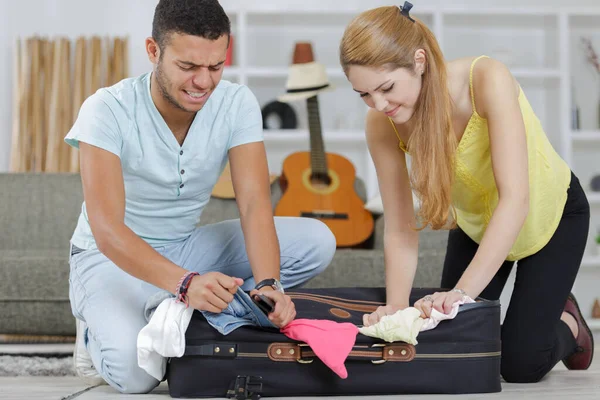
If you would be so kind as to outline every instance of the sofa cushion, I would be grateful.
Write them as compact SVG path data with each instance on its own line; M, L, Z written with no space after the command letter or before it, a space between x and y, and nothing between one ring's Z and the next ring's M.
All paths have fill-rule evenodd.
M307 283L306 287L385 287L384 253L381 249L368 250L338 249L330 265L324 272ZM439 287L440 283L445 255L448 231L433 231L428 229L420 232L419 242L420 242L417 268L413 285L415 287Z
M0 332L11 334L37 334L60 335L73 335L75 331L74 318L71 313L68 292L69 269L67 250L39 250L35 249L21 250L0 250L0 282L6 283L1 285L0 296Z
M68 250L52 250L29 249L25 250L0 250L0 282L11 282L19 284L4 285L0 294L0 300L23 300L30 301L41 300L68 301L68 281L69 275Z
M66 174L6 173L0 175L0 249L18 250L23 249L63 249L67 249L81 209L83 199L81 182L79 174Z

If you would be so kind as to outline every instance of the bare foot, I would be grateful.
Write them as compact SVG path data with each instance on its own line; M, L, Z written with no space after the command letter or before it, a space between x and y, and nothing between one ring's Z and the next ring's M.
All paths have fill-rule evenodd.
M561 316L561 320L565 322L568 325L572 332L575 338L577 338L578 334L578 325L576 319L570 314L566 312L563 312Z

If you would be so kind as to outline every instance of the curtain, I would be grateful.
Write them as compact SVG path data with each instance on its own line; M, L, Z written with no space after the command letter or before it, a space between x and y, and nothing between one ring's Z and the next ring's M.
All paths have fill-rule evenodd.
M13 82L13 112L10 172L79 172L79 152L64 143L64 137L72 126L77 117L79 109L84 100L100 88L113 85L128 76L128 38L80 37L73 41L67 38L46 39L38 36L16 40L14 51Z

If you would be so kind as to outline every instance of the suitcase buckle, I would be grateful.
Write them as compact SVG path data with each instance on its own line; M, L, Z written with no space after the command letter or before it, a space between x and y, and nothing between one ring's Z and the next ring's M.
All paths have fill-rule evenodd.
M304 364L309 364L313 362L315 360L313 359L306 360L302 359L302 347L309 347L309 345L305 343L298 343L298 352L299 350L298 358L295 360L299 363Z
M383 348L381 353L382 359L378 360L371 360L371 363L374 364L384 364L387 360L383 358ZM376 343L372 345L371 348L380 347L384 347L387 345L384 343Z
M412 361L415 357L416 353L414 346L410 344L404 343L376 343L372 345L371 344L371 348L382 348L381 353L377 354L374 351L373 353L380 356L382 358L378 360L370 360L374 364L382 364L388 361L403 362L408 362Z

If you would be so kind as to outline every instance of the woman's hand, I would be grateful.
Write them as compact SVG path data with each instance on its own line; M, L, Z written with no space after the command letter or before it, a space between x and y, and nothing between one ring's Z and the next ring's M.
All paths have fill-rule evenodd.
M437 292L431 295L424 296L423 298L414 303L414 307L421 311L421 318L429 318L433 309L435 309L444 314L448 314L452 309L452 305L456 302L462 300L464 294L450 291L452 292Z
M407 305L393 305L389 304L387 305L378 307L374 313L368 314L363 314L363 325L366 327L373 325L380 321L383 316L395 314L398 311L408 307Z

